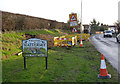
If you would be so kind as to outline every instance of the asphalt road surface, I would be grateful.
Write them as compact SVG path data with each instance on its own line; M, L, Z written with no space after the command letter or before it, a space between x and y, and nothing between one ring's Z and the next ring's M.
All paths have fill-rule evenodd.
M120 75L120 43L118 43L116 42L116 38L111 37L113 38L106 38L108 37L104 38L103 35L104 34L97 34L92 36L91 37L90 39L99 52L104 55L105 59L107 59L108 63L109 61L110 63L118 72Z

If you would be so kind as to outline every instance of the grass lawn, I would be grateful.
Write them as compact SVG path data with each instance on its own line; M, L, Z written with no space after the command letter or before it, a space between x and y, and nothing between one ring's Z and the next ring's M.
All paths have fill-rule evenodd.
M28 57L27 60L27 68L28 69L24 70L23 61L24 63L22 55L18 56L14 53L16 53L22 50L21 43L22 43L22 39L25 39L20 35L23 35L23 33L29 33L34 35L35 34L32 30L31 32L26 31L26 32L19 32L9 33L3 34L2 45L5 48L2 50L2 54L5 58L6 59L2 60L2 78L3 82L12 82L93 82L97 83L102 82L112 82L117 83L120 78L118 78L118 75L116 70L106 61L107 69L109 74L111 74L112 78L110 79L98 79L97 77L100 72L100 67L101 55L94 47L91 43L90 41L85 41L83 42L84 48L80 48L79 46L67 48L63 47L55 47L48 49L48 68L46 71L45 66L45 58L43 57ZM55 30L53 31L43 30L42 34L46 34L47 33L51 34L55 36L56 32L57 33L59 37L60 34L56 31ZM41 33L37 31L36 32L37 34Z
M49 54L48 55L48 68L46 71L45 66L45 58L41 57L31 57L27 58L27 68L25 71L23 68L23 57L21 56L14 56L13 55L14 59L11 59L3 60L2 65L3 63L3 82L118 82L118 75L116 72L109 63L106 62L108 73L109 73L113 76L112 77L111 79L98 79L97 76L100 72L100 66L101 54L92 46L90 42L84 42L84 48L79 48L79 46L67 49L68 48L54 47L48 50Z
M51 30L41 29L43 30L39 30L25 31L21 31L13 32L15 31L9 32L2 34L2 54L3 58L6 57L7 58L16 54L17 54L17 53L22 51L22 46L21 48L22 44L22 40L26 40L25 39L22 35L28 34L32 35L45 34L49 34L53 36L59 36L63 35L63 33L59 33L58 31L53 29Z

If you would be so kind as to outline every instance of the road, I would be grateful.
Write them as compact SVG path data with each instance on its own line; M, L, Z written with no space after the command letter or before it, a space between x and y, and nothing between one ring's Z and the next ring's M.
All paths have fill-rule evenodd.
M105 38L104 39L103 34L98 34L91 36L91 38L90 39L99 52L102 53L107 60L118 72L120 75L120 52L117 51L120 51L120 44L116 42L116 38L111 37L113 38Z

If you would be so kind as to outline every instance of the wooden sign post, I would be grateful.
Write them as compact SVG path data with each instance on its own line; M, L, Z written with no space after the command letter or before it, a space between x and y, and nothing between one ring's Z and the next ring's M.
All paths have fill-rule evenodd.
M36 38L30 38L32 39L24 40L22 42L22 51L23 53L22 54L24 58L24 69L26 69L26 57L45 57L45 62L46 60L45 64L46 62L46 70L47 68L47 61L48 53L47 44L47 40L43 40Z

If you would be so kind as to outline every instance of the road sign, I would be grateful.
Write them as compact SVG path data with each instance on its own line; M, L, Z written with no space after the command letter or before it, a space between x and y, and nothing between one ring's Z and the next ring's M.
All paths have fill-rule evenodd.
M70 25L71 27L76 26L78 25L77 18L77 13L72 13L74 14L69 14L69 19Z
M73 26L77 26L77 21L72 21L71 23L70 21L70 26L73 27Z
M24 69L26 69L26 57L45 57L46 59L46 70L47 68L47 59L48 53L47 44L47 40L43 40L36 38L30 38L32 39L24 40L22 42L22 51L23 53L22 54L24 58Z
M77 29L74 27L72 30L72 32L77 32Z
M76 19L75 15L72 15L70 19L70 21L77 21L77 17Z
M25 40L24 39L22 43L23 45L23 52L24 56L39 56L46 57L47 55L47 41L45 40L43 40L35 38L30 38L32 39Z
M69 14L69 18L70 22L75 21L77 21L77 13L72 13L74 14Z

